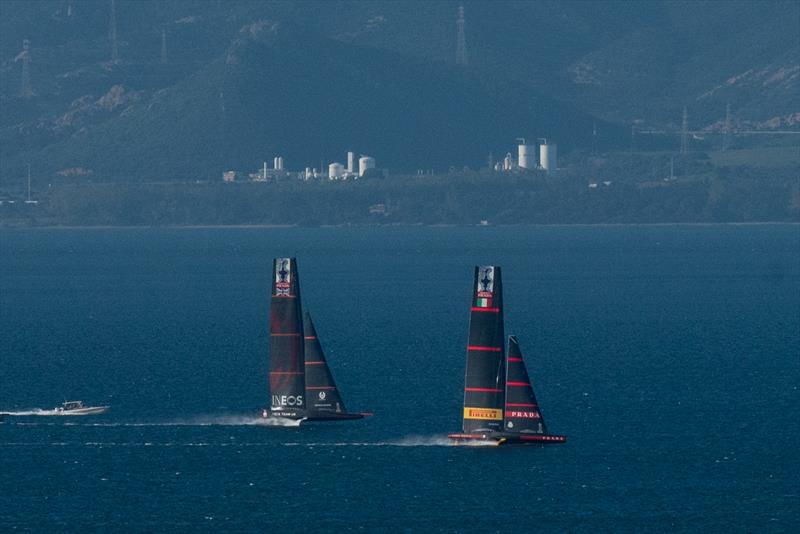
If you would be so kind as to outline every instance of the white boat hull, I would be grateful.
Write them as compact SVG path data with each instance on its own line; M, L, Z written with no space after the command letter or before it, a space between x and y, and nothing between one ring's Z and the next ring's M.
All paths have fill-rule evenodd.
M65 410L63 408L59 408L55 410L55 415L64 416L74 416L93 415L105 413L109 408L109 406L100 406L98 407L88 407Z

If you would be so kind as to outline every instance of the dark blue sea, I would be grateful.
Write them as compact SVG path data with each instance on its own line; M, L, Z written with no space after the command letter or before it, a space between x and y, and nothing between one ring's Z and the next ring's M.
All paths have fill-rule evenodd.
M314 532L363 531L409 532L614 531L798 532L800 516L800 226L692 226L401 228L6 229L0 232L0 411L31 413L74 399L112 406L106 415L78 418L29 415L6 416L0 427L0 529L57 532ZM507 332L518 335L549 430L569 436L567 444L544 447L450 447L445 434L459 430L473 265L492 263L503 266ZM376 414L366 420L287 427L258 425L257 412L268 404L267 373L268 290L273 256L297 255L305 305L311 312L347 407Z

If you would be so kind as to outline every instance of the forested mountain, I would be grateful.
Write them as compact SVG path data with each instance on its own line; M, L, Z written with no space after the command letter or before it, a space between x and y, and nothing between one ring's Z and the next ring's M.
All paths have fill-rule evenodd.
M689 109L692 129L720 129L729 102L737 128L797 129L800 118L800 9L795 2L464 2L469 66L454 65L457 2L373 1L213 1L209 0L115 1L118 61L113 61L110 34L111 2L107 0L0 1L0 176L20 176L27 163L34 162L37 180L51 180L67 174L131 181L207 179L228 168L256 168L261 160L280 153L294 169L342 158L347 148L375 156L381 165L400 170L484 164L488 152L501 157L518 136L554 138L565 151L588 146L593 123L597 125L604 148L626 144L631 123L663 129L677 128L684 105ZM32 96L22 96L23 39L30 39L29 66ZM165 38L166 56L162 62L162 34Z

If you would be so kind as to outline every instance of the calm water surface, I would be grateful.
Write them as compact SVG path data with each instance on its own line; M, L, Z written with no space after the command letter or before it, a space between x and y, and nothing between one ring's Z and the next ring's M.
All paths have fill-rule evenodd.
M0 412L53 407L67 398L112 405L110 413L92 418L7 417L0 427L0 530L137 531L510 531L796 531L800 526L800 385L800 227L760 226L425 228L7 230L0 231ZM508 333L518 334L550 430L570 436L568 444L543 448L484 448L447 446L446 432L459 430L472 266L478 262L503 265ZM256 412L267 403L267 300L271 257L297 254L304 294L349 409L375 411L375 417L363 421L290 427L254 425Z

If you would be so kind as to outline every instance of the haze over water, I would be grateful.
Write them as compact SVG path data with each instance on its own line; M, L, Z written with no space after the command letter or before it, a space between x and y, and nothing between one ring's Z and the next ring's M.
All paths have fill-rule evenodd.
M0 412L51 409L67 398L112 405L109 414L87 418L7 417L0 427L0 529L131 530L339 531L348 530L504 531L512 528L563 531L792 531L800 524L797 452L800 442L800 236L797 225L581 227L3 230L0 234ZM566 445L546 447L452 447L445 434L459 430L472 266L490 263L503 266L507 332L518 335L550 431L569 436ZM361 421L280 427L261 425L256 414L266 404L268 291L272 257L297 255L305 307L310 310L348 409L374 411L374 417Z

